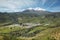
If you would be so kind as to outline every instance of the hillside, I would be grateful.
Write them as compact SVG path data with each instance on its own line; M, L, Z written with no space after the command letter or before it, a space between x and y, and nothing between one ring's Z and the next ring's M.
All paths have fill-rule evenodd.
M60 40L60 12L52 12L42 11L30 10L26 10L22 12L17 12L5 13L7 12L4 13L0 12L0 40ZM38 24L39 24L39 25L38 26ZM36 25L36 26L35 27L35 25ZM32 27L31 28L31 26L32 26ZM28 29L28 27L29 27L29 28Z

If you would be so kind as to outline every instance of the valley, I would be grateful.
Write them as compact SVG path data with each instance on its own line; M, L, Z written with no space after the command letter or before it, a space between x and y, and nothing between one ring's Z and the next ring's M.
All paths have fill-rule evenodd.
M0 11L0 40L60 40L60 12L53 12L41 11L27 10L26 10L22 12L15 12L9 13L5 12L7 13L1 13Z

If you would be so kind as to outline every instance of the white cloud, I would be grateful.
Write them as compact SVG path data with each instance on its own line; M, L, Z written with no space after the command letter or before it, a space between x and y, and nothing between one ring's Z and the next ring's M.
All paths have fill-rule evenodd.
M48 6L47 10L48 9L54 5L57 1L58 0L54 0L54 2L53 0L50 6Z
M50 10L50 11L55 12L60 12L60 6L54 6L56 7L52 7Z
M10 10L15 11L19 11L18 8L20 8L20 9L25 7L29 7L36 3L36 1L30 0L0 0L0 8L3 7L5 7ZM5 10L5 9L6 8L2 9Z
M42 5L43 5L48 1L46 0L40 0L42 1Z
M30 10L34 9L32 10L39 10L37 11L41 10L45 11L47 10L39 7L35 7L37 8L27 8Z

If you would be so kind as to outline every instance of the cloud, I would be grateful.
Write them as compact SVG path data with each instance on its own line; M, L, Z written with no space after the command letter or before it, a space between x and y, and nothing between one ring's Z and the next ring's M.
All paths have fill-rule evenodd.
M46 0L40 0L42 1L42 5L43 5L48 1Z
M60 12L60 6L54 6L56 7L52 7L50 10L50 11L55 12Z
M34 6L32 5L36 3L36 1L32 0L0 0L0 9L1 7L5 7L5 8L1 10L5 10L8 9L12 11L20 11L18 10L26 7L29 7Z
M0 11L8 11L6 12L12 11L10 12L22 11L28 8L34 8L35 10L39 9L38 10L43 10L50 9L53 8L51 7L55 5L54 4L59 0L0 0ZM46 9L43 9L44 7ZM56 6L57 6L57 5L56 4ZM57 10L58 10L58 9L57 8ZM41 9L41 8L42 8L42 9Z
M58 0L53 0L51 4L49 5L47 9L48 9L53 6L54 6L54 5L57 1Z
M41 10L45 11L47 10L39 7L35 7L37 8L27 8L30 10L34 9L32 10L39 10L37 11Z
M53 10L59 10L60 8L60 6L56 6L51 8Z

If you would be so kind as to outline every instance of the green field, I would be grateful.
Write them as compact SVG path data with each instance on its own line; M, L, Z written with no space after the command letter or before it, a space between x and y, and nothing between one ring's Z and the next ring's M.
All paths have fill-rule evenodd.
M43 15L43 16L38 16L36 17L36 15L32 15L32 14L30 15L29 13L28 15L22 14L21 15L18 15L18 17L16 16L16 14L14 16L12 14L10 14L11 17L8 16L7 18L5 17L4 16L7 16L8 14L7 15L5 14L5 15L3 15L3 17L1 16L2 19L0 20L0 40L60 40L60 17L59 14L57 14L56 15L55 14L53 16L49 14L49 15L46 15L45 16ZM33 26L29 24L27 25L23 25L24 23L31 23L35 25L35 24L38 24L38 23L42 25ZM32 26L32 27L28 28L28 26ZM7 20L6 22L5 20ZM23 26L21 27L21 25ZM3 19L5 19L3 20ZM10 18L10 19L9 19ZM4 22L3 21L4 21Z
M60 33L60 26L51 24L49 25L42 25L30 28L27 28L15 26L14 27L12 26L11 28L10 24L8 27L4 26L6 27L1 27L0 30L0 40L60 40L60 35L59 37ZM9 28L9 26L10 26L10 27ZM56 27L55 28L55 26L56 26Z

